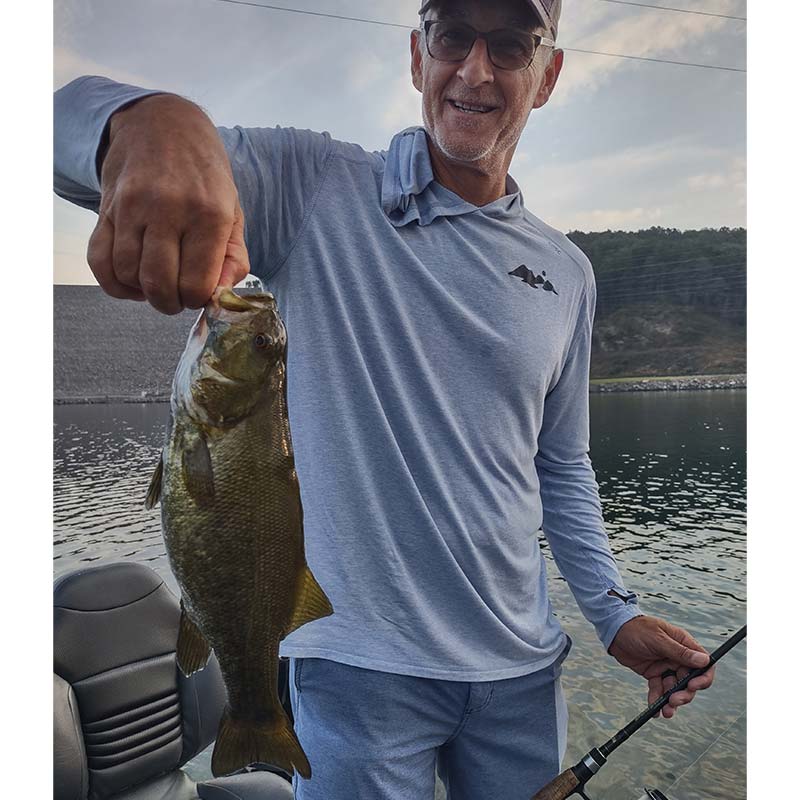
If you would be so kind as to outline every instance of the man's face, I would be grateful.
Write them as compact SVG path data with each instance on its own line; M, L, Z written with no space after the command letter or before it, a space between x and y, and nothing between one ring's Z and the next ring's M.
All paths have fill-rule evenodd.
M512 71L496 68L490 60L485 39L476 39L469 55L461 62L446 62L433 59L428 52L422 35L414 32L411 40L413 84L422 94L423 119L426 130L441 153L450 161L471 163L490 173L506 169L532 109L539 107L547 101L557 79L563 57L563 53L541 45L531 66L524 70ZM464 0L443 3L439 9L426 15L426 19L456 19L467 23L481 33L501 28L515 28L548 35L544 29L536 27L538 20L525 0ZM462 104L486 109L482 111L469 111L458 108Z

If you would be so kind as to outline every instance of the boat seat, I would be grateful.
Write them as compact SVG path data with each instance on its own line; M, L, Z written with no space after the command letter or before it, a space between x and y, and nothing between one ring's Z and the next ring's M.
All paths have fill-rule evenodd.
M248 800L292 800L294 794L284 772L264 764L223 778L197 783L181 768L214 740L227 695L214 655L205 668L186 679L177 667L175 654L180 614L179 602L159 576L146 565L131 562L105 564L79 570L57 579L54 589L54 800Z

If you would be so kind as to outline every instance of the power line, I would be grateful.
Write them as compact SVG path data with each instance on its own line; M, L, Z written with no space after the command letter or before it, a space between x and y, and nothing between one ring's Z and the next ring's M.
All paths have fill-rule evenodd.
M680 61L628 55L624 54L612 53L575 48L566 47L562 47L563 50L574 52L627 59L692 67L733 72L746 73L747 69ZM227 2L233 2L233 0L224 0Z
M649 270L654 267L677 265L691 263L708 258L716 258L721 257L719 254L714 256L701 256L680 260L660 262L641 262L642 255L629 258L631 259L619 259L613 258L615 264L627 260L639 260L640 264L632 264L611 269L607 269L600 272L595 272L595 277L597 281L601 281L607 275L638 270ZM723 266L723 265L707 264L704 268Z
M727 282L747 279L746 269L740 273L736 273L725 275L706 275L696 278L694 285L714 285ZM651 280L646 282L652 285L656 283L655 289L663 288L670 289L676 286L680 286L685 276L665 274L655 281ZM612 294L621 291L625 291L629 288L631 288L642 281L631 281L631 286L627 287L623 285L614 285L608 286L598 281L597 286L598 292L605 288L609 288ZM744 263L732 266L747 267ZM691 276L684 281L687 283L691 282ZM669 283L676 280L679 281L676 283Z
M715 17L746 22L747 18L743 17L704 11L699 11L641 3L628 0L599 0L605 2L665 11Z
M649 257L650 253L643 250L635 252L627 256L613 257L614 263L621 263L629 261L641 261ZM628 231L611 231L607 230L594 232L572 231L566 235L569 237L573 234L590 235L616 233L627 235L636 232ZM684 263L702 258L714 258L721 257L721 254L711 255L703 254L701 255L680 261L656 262L661 264L674 263ZM708 229L697 230L679 231L673 229L660 229L663 231L674 231L682 236L693 233L701 233ZM646 230L640 230L639 233L643 232L648 233L654 229ZM729 231L737 230L728 228Z
M605 303L631 297L645 296L649 297L681 294L681 285L654 289L641 288L633 289L629 292L618 292L604 293L598 290L598 302ZM722 285L717 282L695 283L687 286L686 288L701 293L712 291L716 293L725 290L743 288L747 287L747 280L743 275Z
M288 12L357 22L414 30L416 26L411 26L370 19L353 17L328 13L317 12L287 7L251 2L248 0L216 0L219 2L225 2L227 3Z
M720 267L740 267L745 269L742 273L712 274L714 273L703 275L697 279L700 282L706 282L717 283L721 281L737 280L746 277L746 262L740 262L727 265L720 265ZM651 284L654 278L660 284L673 280L683 280L688 277L691 280L691 274L696 274L700 271L694 271L688 275L679 273L666 273L653 276L637 276L632 278L630 282L633 283L640 282L642 277ZM623 278L617 278L615 283L598 280L596 284L598 288L610 288L613 292L623 288L617 283Z
M706 274L710 276L724 278L726 275L714 275L715 270L720 270L729 268L746 267L746 262L732 263L691 267L660 271L656 270L641 272L635 272L633 267L631 274L618 274L608 278L601 276L596 276L597 284L607 286L626 281L643 279L683 277L690 276L694 274Z
M669 302L673 305L703 307L709 308L708 297L699 296L689 298L666 292L654 292L645 294L641 293L636 293L616 298L598 298L596 314L606 314L629 305L644 305L652 303L658 303ZM738 299L743 301L742 306L746 303L747 297L745 284L737 287L730 287L740 293L736 295L715 293L714 298L715 302L725 300L729 303Z
M674 296L680 292L680 287L667 287L662 289L641 289L628 292L620 292L605 294L598 290L598 303L604 305L624 299L670 295ZM747 279L743 276L725 282L721 287L718 282L698 283L688 286L692 291L696 290L700 293L706 293L712 290L722 291L732 289L741 289L747 287Z
M398 28L409 30L415 30L417 26L411 26L378 20L319 12L274 5L252 2L248 0L215 0L225 3L320 17ZM634 60L715 70L745 73L746 69L722 66L638 56L568 47L561 47L562 50L579 53Z

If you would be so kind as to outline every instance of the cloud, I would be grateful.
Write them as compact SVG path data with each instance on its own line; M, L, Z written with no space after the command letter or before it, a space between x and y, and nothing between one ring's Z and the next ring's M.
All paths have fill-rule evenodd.
M635 207L623 209L606 208L594 209L576 214L572 221L571 229L586 231L621 230L634 230L658 225L663 219L663 211L660 207L648 208Z
M696 142L689 134L646 145L622 147L596 155L565 161L543 163L535 158L515 160L515 169L511 172L520 185L528 208L560 229L603 230L608 228L633 229L658 224L674 227L700 227L714 224L740 224L741 199L745 196L735 177L720 187L707 186L703 194L696 190L690 195L686 175L726 175L731 161L728 149ZM743 168L743 158L732 160ZM727 215L727 222L716 220L721 215Z
M379 118L384 133L389 136L409 126L422 124L421 101L421 94L416 90L411 82L410 74L403 74L390 82L382 103L383 111Z
M703 52L708 49L717 50L719 34L737 33L729 26L741 24L713 17L616 6L584 0L583 4L567 4L560 28L559 42L561 46L601 52L632 55L649 58L661 58L704 63ZM622 69L630 69L637 62L626 59L568 51L565 55L565 64L551 102L561 104L578 92L591 92L596 90ZM720 0L718 11L722 13L741 11L734 0ZM730 66L737 66L733 53Z
M724 171L696 173L689 175L686 180L687 187L693 191L706 191L710 189L728 189L744 195L746 191L746 160L739 155L730 159Z
M108 64L101 63L62 45L55 45L54 50L54 86L58 88L78 77L84 75L107 75L109 71ZM114 79L126 83L142 86L148 86L148 80L143 74L127 70L114 69Z

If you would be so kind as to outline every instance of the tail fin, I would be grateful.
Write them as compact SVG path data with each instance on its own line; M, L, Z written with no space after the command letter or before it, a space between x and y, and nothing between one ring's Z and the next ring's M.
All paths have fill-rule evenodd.
M281 711L280 716L272 720L262 721L235 718L231 714L230 708L226 706L221 720L212 758L212 772L215 777L229 774L250 764L258 762L270 764L281 768L291 775L296 770L305 779L311 778L311 767L290 723L288 717Z

